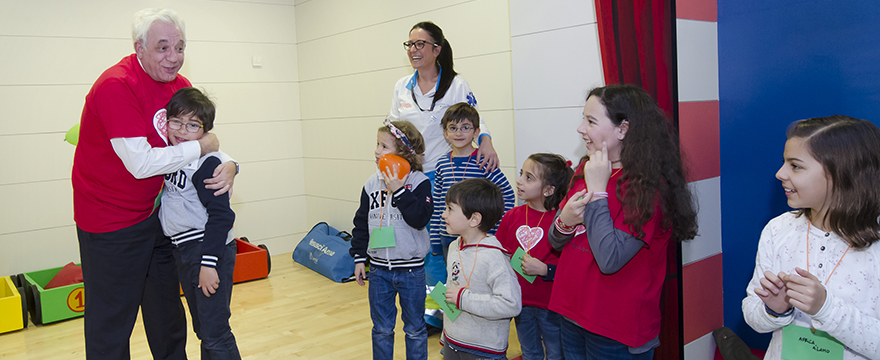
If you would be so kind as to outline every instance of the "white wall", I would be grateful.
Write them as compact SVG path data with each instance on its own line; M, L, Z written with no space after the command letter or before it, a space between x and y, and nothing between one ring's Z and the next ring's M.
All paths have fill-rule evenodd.
M389 111L393 87L397 79L413 72L401 44L408 39L409 29L417 22L428 20L440 25L453 50L455 68L469 83L478 101L481 113L492 133L494 145L499 155L502 170L510 177L515 171L513 129L509 20L508 0L457 1L447 0L417 2L386 0L367 1L353 0L314 0L301 3L296 7L303 132L303 151L309 224L323 220L340 229L350 230L364 180L374 172L373 152L375 148L376 131Z
M133 51L130 33L132 15L138 10L147 7L168 7L177 11L186 22L188 43L186 61L181 73L214 96L218 106L215 131L221 141L221 148L242 163L243 173L237 179L232 202L237 215L236 228L239 234L268 245L273 252L290 252L296 235L305 227L305 202L303 177L295 17L293 0L262 0L258 2L189 0L177 1L70 1L52 0L22 1L0 0L0 108L4 109L0 131L0 163L5 164L0 176L0 276L59 266L71 261L79 262L78 244L73 220L70 175L74 147L62 141L66 131L79 121L84 99L92 83L103 71ZM262 56L262 68L251 66L252 56Z
M516 144L516 165L518 170L529 155L542 152L559 153L576 164L586 152L581 136L575 131L581 122L585 98L590 89L604 85L594 1L576 0L510 0L510 11L514 107Z
M442 27L454 51L456 70L470 83L490 130L504 170L512 184L524 159L533 152L554 151L576 161L583 153L581 140L574 130L580 122L584 96L589 88L602 84L593 1L559 0L440 0L422 3L400 0L263 0L257 1L159 0L70 2L58 0L18 1L0 0L0 101L4 112L0 134L0 200L0 276L63 265L79 258L72 208L70 176L74 147L62 141L65 132L79 120L85 94L101 72L132 52L129 23L134 12L145 7L169 7L177 10L187 23L188 46L182 74L217 97L218 110L216 130L224 150L243 164L232 199L238 234L268 245L272 254L289 253L315 222L323 221L349 231L364 180L372 173L375 131L389 111L393 83L412 72L401 44L414 23L430 19ZM262 58L262 67L251 66L254 55Z

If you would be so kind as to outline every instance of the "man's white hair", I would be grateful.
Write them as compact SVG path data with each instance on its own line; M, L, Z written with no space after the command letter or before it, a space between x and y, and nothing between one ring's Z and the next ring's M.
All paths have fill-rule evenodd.
M146 43L146 37L148 32L154 21L160 21L165 23L172 24L180 31L184 43L186 42L185 25L175 11L168 9L148 8L139 11L134 15L134 19L132 25L132 39L135 44L139 42L144 46Z

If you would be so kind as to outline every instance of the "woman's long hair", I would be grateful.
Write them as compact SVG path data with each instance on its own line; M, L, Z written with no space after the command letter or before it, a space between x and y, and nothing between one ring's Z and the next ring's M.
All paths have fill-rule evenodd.
M451 46L444 36L441 28L432 22L427 21L417 23L412 27L410 32L418 28L427 31L435 42L441 46L441 51L437 58L437 63L442 70L438 87L433 98L433 102L436 102L443 98L450 87L453 80L457 74L454 69L453 58L453 54Z
M661 226L671 231L673 238L680 241L693 239L697 234L696 210L692 195L687 186L684 168L676 131L669 120L650 95L639 87L631 85L609 85L591 90L587 98L596 96L605 107L609 118L617 127L625 120L630 124L622 143L621 158L622 174L617 183L617 196L622 203L624 211L624 222L629 225L640 239L645 236L642 226L652 218L658 196L660 201L660 210L663 214ZM579 173L576 178L582 178L584 173Z

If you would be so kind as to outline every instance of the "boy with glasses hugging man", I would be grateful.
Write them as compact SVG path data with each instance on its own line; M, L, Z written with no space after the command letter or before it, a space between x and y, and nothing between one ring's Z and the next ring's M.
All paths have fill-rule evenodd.
M171 238L180 281L192 318L194 331L201 340L201 359L241 359L234 336L229 325L232 282L236 251L235 235L232 228L235 216L230 206L230 194L214 195L214 191L206 188L204 180L211 177L215 168L229 157L219 151L205 155L177 172L166 175L159 211L159 218L165 235ZM196 141L213 128L215 109L214 103L197 88L187 87L177 91L166 106L167 138L172 146L188 141Z
M435 171L435 177L433 190L434 210L430 226L431 251L435 255L442 254L446 262L449 245L459 235L448 233L441 215L445 209L445 201L447 192L452 185L465 179L474 178L486 178L492 182L500 188L503 196L505 212L513 208L515 201L515 195L507 179L498 167L490 173L480 169L479 158L477 151L473 144L474 139L479 133L480 117L477 109L465 102L449 106L440 122L445 137L452 147L452 151L438 160ZM497 223L492 225L489 235L494 235L497 228Z

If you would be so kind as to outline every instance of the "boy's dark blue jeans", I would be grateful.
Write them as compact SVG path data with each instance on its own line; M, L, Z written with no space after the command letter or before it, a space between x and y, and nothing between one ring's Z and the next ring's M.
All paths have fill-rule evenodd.
M226 245L216 267L220 283L214 294L209 297L205 296L202 289L198 288L202 254L200 241L188 241L174 248L173 253L177 264L180 281L192 317L193 329L201 341L201 359L221 360L232 359L241 360L240 354L228 320L231 315L230 306L236 250L237 246L235 240Z
M400 306L406 345L406 360L427 359L427 330L424 318L426 289L425 282L425 270L423 266L415 268L395 268L390 270L372 265L370 267L368 296L370 304L370 313L373 324L372 331L372 359L393 359L394 341L394 332L397 316L397 308L395 298L399 296Z

